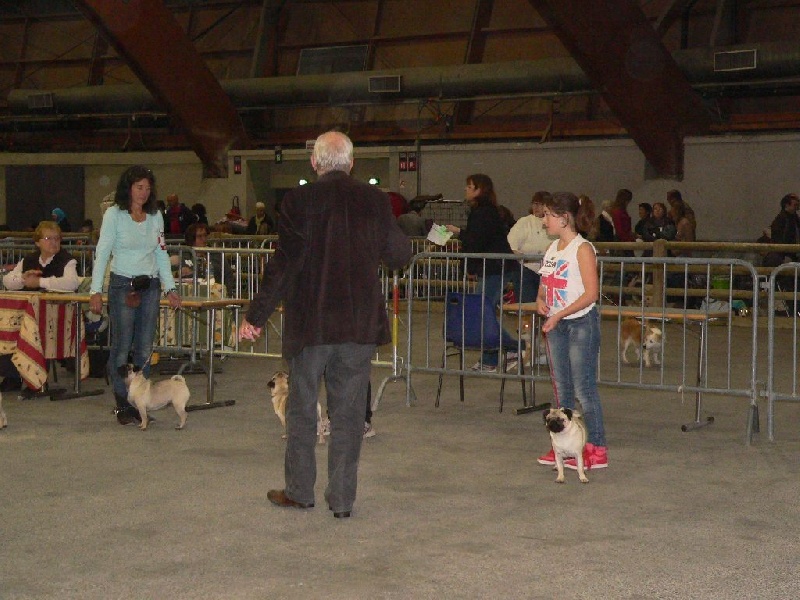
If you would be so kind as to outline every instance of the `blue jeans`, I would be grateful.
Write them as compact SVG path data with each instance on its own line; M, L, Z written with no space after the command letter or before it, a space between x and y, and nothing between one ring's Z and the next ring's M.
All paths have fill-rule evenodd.
M597 377L600 343L600 319L599 312L595 306L590 312L583 316L573 319L561 319L555 328L547 334L546 339L549 346L554 380L560 406L572 409L576 408L576 399L580 401L582 414L588 430L588 442L597 446L606 446L603 416L597 385Z
M143 368L145 376L149 377L150 365L148 360L151 355L158 319L160 295L160 281L156 278L150 279L150 288L139 292L142 304L135 308L128 307L125 302L126 295L132 290L130 278L111 273L108 295L108 307L112 330L108 368L115 396L119 407L121 398L127 398L127 391L124 380L118 375L118 367L128 363L128 357L131 352L133 364Z
M328 449L328 483L325 493L325 501L336 512L351 510L356 496L358 466L364 431L365 413L369 401L367 396L371 367L371 359L375 352L375 344L344 343L342 344L307 346L297 355L288 359L290 376L290 401L287 407L287 442L285 454L285 492L289 498L302 503L313 503L316 472L317 408L319 387L324 374L331 431Z
M485 276L483 280L478 281L477 291L484 294L485 297L489 299L490 304L493 308L499 305L505 285L512 280L513 269L505 270L503 275L499 274ZM487 366L491 366L496 367L498 363L498 351L491 350L482 352L482 363ZM516 343L515 337L504 330L501 333L502 344L507 345Z

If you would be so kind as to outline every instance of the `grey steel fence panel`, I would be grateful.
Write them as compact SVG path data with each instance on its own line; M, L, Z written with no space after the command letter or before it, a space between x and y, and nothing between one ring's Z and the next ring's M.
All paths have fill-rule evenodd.
M757 330L759 303L758 275L752 264L738 259L692 258L663 258L624 256L598 256L598 267L601 283L601 296L598 306L602 316L602 339L598 383L605 386L687 394L713 394L749 398L746 436L748 444L757 420ZM467 257L480 260L505 259L504 275L522 266L519 260L536 260L536 256L426 252L414 256L408 271L407 318L409 325L405 359L406 401L409 405L416 400L411 378L415 374L459 375L488 379L508 379L535 382L550 379L547 369L535 364L533 370L518 368L508 373L485 373L442 362L444 350L442 297L448 292L467 290L480 293L484 290L482 282L472 282L462 268L459 277L436 289L427 287L425 275L430 272L434 260L462 264ZM656 323L664 333L661 364L647 369L641 360L626 366L620 356L620 334L622 321L628 315ZM510 333L521 331L523 314L521 310L515 315L499 311L500 324ZM709 361L708 352L700 353L701 349L713 349L713 360ZM707 322L705 329L693 324ZM701 333L706 336L701 347Z
M777 402L800 402L800 391L798 387L798 370L800 331L800 263L793 262L781 265L774 270L768 279L768 320L767 363L768 369L766 393L768 402L767 419L768 436L770 441L775 441L775 408Z

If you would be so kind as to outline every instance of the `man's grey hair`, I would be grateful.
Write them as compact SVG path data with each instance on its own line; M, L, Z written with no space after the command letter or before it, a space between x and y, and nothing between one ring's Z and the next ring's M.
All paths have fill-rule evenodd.
M318 174L322 174L332 171L344 171L349 173L353 159L353 145L351 140L343 133L334 131L330 131L321 135L316 139L312 156L314 160Z

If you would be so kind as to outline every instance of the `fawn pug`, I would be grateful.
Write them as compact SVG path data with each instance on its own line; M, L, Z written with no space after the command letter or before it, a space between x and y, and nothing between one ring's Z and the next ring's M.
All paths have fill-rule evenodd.
M657 365L661 364L660 356L662 351L663 337L662 330L645 322L644 326L637 320L633 318L627 318L621 323L620 334L620 348L622 362L628 365L627 352L629 347L633 345L638 360L644 359L645 366L650 368L653 363ZM641 335L644 328L644 339Z
M584 421L580 414L567 408L551 408L543 414L545 425L550 434L553 449L555 457L557 474L556 483L565 483L564 462L566 458L575 458L579 479L583 484L588 482L584 469L584 450L587 440L587 431Z
M175 428L179 430L183 428L187 417L186 406L190 396L190 392L183 376L175 375L169 379L154 383L145 377L141 369L131 364L119 366L118 372L125 382L128 389L128 400L138 411L141 418L140 429L145 430L148 425L147 410L158 410L171 403L179 418L179 423Z
M278 417L284 430L283 438L286 438L286 409L289 393L289 374L284 371L277 371L267 384L271 391L273 410ZM323 418L321 405L318 401L317 406L317 432L319 444L325 444L325 439L324 435L327 419Z

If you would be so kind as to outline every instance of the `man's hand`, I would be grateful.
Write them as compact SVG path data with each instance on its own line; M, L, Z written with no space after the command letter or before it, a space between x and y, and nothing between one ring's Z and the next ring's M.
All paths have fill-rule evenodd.
M254 341L261 335L262 328L256 327L251 324L244 318L239 329L239 340L245 340Z

